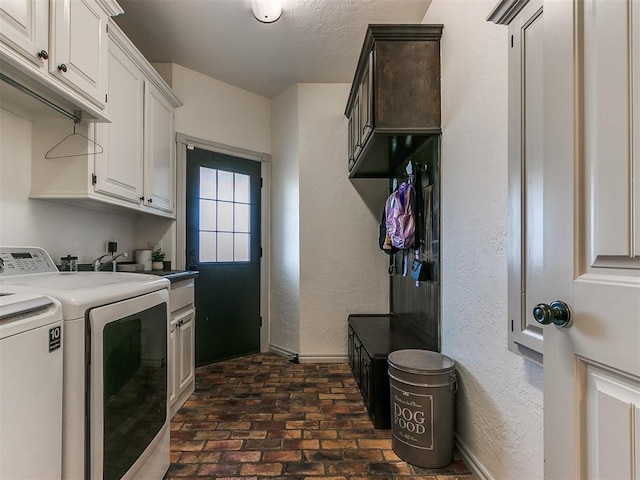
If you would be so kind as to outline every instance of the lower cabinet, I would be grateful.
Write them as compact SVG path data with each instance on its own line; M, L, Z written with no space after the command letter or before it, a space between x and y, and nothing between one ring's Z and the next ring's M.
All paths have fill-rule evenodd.
M403 349L426 349L426 343L405 327L393 324L392 315L350 315L348 321L348 360L374 427L378 429L391 429L390 398L390 389L387 358L389 353Z
M190 279L172 283L170 294L171 315L170 328L169 375L169 391L170 413L172 417L179 409L193 392L195 388L194 323L195 316L194 299L194 279Z

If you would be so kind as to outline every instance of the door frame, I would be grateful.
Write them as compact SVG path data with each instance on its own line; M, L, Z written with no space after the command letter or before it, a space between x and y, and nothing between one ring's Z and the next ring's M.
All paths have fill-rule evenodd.
M260 314L263 321L260 330L260 352L268 351L270 318L269 294L270 290L270 215L271 155L202 139L185 134L176 132L176 141L177 180L176 189L176 265L178 269L186 269L186 183L187 149L196 148L259 162L261 163L261 175L263 184L261 190L261 239L262 255L260 263Z

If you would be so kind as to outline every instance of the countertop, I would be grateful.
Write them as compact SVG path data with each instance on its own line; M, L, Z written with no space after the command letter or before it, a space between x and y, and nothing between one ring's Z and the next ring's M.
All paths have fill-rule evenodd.
M133 272L135 273L150 274L154 275L161 276L168 279L172 283L198 277L199 271L170 270L150 270L152 271L147 271Z
M125 272L119 271L119 273L125 273L148 274L160 276L167 278L172 283L197 277L199 272L197 271L173 270L144 270L146 271ZM93 267L92 264L78 264L78 271L93 271ZM108 267L100 271L111 271ZM57 268L60 268L59 264Z

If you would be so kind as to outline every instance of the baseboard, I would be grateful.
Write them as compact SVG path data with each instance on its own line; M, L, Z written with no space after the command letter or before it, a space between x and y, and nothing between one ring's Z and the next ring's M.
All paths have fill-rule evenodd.
M348 357L344 354L300 354L279 346L271 344L269 347L269 351L299 363L348 363Z
M269 347L269 352L271 352L287 358L289 358L297 355L297 353L293 351L276 345L270 344Z
M317 354L298 354L298 359L300 363L348 363L348 357L343 354L331 354L327 355Z
M478 460L469 450L457 434L454 434L455 438L455 445L457 450L466 466L470 469L474 477L480 480L495 480Z

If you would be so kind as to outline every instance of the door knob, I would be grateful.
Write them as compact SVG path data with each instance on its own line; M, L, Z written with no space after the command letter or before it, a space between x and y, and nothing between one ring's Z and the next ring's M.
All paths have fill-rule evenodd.
M554 324L561 327L568 327L571 322L571 313L568 305L564 301L556 300L548 304L541 303L536 305L533 309L533 318L539 323L543 325Z

